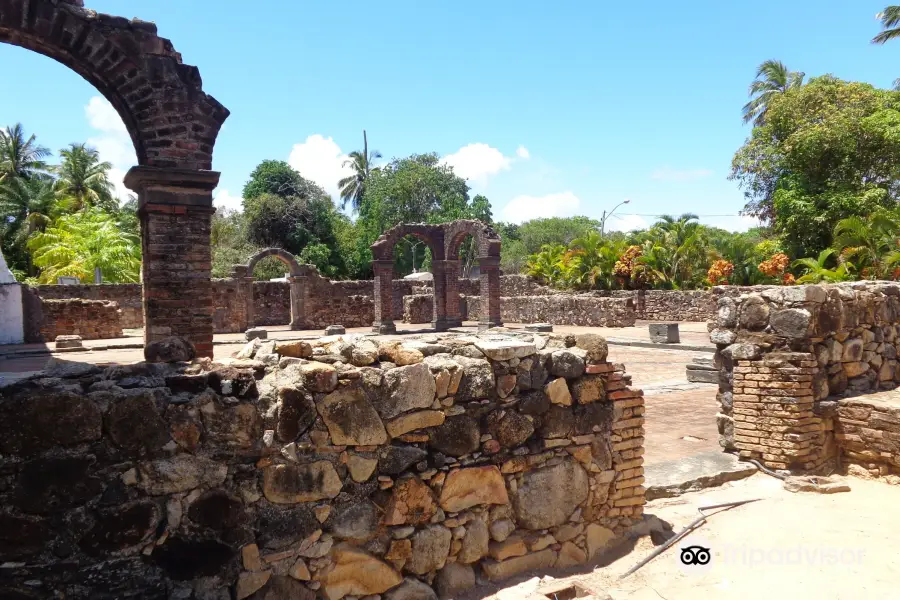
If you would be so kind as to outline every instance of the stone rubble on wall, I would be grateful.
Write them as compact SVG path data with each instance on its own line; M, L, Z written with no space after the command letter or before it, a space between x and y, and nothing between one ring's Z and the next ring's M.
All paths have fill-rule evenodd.
M858 282L837 284L797 286L758 286L737 297L721 295L716 316L709 324L711 341L717 345L716 364L719 368L719 428L721 445L777 468L819 469L834 458L837 446L849 442L851 452L861 452L859 434L842 429L862 424L842 421L840 409L835 420L835 407L844 402L841 398L897 388L900 381L897 352L900 341L900 284L889 282Z
M4 564L1 597L158 598L241 599L435 598L433 591L461 593L482 581L500 581L528 570L570 567L599 557L643 518L643 398L621 366L607 362L607 342L597 335L563 336L491 332L477 335L437 334L391 342L354 335L288 342L252 340L237 358L214 363L204 358L188 363L142 363L104 367L53 360L46 371L0 388L0 558Z
M553 294L555 295L500 297L501 315L504 322L517 323L533 323L544 322L556 325L569 325L607 327L633 327L637 317L632 299L626 298L613 298L587 294ZM476 320L481 313L481 298L469 297L467 301L469 320Z

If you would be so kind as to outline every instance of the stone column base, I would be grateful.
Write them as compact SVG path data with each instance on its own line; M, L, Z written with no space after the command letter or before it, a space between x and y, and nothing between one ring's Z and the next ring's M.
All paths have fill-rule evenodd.
M393 321L382 321L373 323L372 332L379 334L393 334L397 332L396 326Z

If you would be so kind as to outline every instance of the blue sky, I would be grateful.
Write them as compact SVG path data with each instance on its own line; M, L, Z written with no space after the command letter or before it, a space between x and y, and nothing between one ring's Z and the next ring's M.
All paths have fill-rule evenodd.
M760 0L752 4L714 0L625 2L508 0L432 2L390 0L386 2L156 0L152 2L86 0L90 9L157 22L161 36L170 38L187 63L199 66L205 89L232 111L215 147L214 168L222 172L216 205L239 206L241 189L254 165L266 158L286 160L334 194L344 153L362 147L362 128L387 159L417 152L437 151L493 203L495 220L519 221L540 216L583 214L595 217L630 197L608 226L619 230L651 223L655 214L690 212L706 215L700 221L739 230L756 223L737 216L744 203L740 189L727 179L731 157L749 133L739 114L758 63L773 57L810 76L828 73L885 87L900 75L900 43L874 47L868 42L880 29L875 16L887 0ZM86 81L51 59L0 43L5 83L18 82L15 93L0 94L0 124L21 123L54 151L73 141L90 140L115 167L117 179L134 162L133 151L116 113Z

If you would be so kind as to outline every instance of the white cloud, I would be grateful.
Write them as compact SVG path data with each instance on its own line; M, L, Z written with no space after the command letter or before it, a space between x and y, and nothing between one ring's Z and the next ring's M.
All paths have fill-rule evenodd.
M530 152L525 146L521 145L517 148L516 153L518 157L524 160L528 160L530 157Z
M616 231L629 232L636 229L644 229L649 226L648 222L641 216L634 214L614 214L607 218L605 227L606 231Z
M441 162L453 167L455 173L463 178L482 185L486 183L488 178L510 168L512 159L503 155L499 150L484 143L473 143L460 148L456 153L445 156Z
M228 189L222 188L215 193L213 203L216 208L227 210L242 211L243 207L243 198L239 196L235 196L230 193Z
M347 157L341 150L338 144L330 137L326 138L318 133L307 137L305 142L294 145L287 162L302 175L318 184L337 201L339 197L338 180L353 174L352 168L342 166Z
M549 217L560 217L573 216L578 212L580 205L580 200L571 190L559 193L540 196L521 195L512 199L503 209L504 220L519 223L536 218Z
M721 228L729 231L742 232L754 227L759 227L762 223L755 217L744 215L736 215L724 217L709 217L699 219L703 224Z
M655 180L675 182L684 182L698 180L712 175L712 171L707 169L676 169L666 166L655 170L650 177Z
M96 149L102 161L110 162L113 166L108 174L115 187L115 195L123 201L133 192L124 186L123 181L125 175L130 168L138 163L131 138L120 116L109 102L101 96L92 96L85 108L85 114L90 127L98 131L98 135L88 138L87 145Z

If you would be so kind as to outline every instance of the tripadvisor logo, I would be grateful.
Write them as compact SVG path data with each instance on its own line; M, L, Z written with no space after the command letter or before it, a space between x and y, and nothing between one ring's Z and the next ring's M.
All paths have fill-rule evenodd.
M715 561L714 553L711 544L705 539L695 536L690 536L678 543L675 547L675 561L679 568L686 574L701 574L709 571Z

